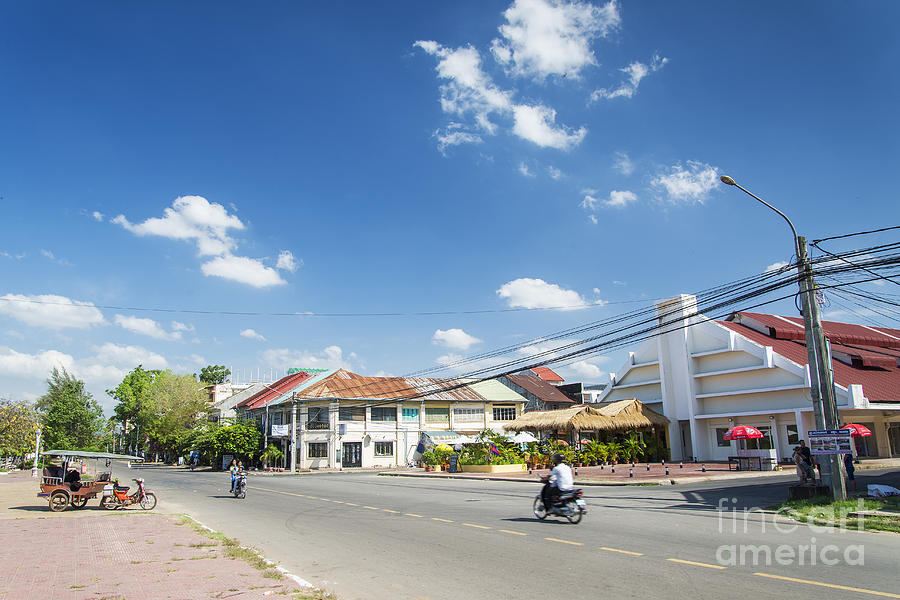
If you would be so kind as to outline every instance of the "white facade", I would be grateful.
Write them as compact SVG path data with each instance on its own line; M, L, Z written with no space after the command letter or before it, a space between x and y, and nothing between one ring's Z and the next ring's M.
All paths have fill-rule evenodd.
M733 425L752 425L764 431L779 460L789 459L794 445L815 427L808 368L779 355L771 346L762 345L698 313L695 296L682 295L657 303L657 317L670 324L664 333L643 343L629 355L627 363L611 377L611 383L600 397L603 402L633 397L669 418L668 437L672 460L725 460L735 455L741 442L723 442L720 435ZM900 427L900 405L869 403L860 385L835 386L838 407L843 421L873 425L874 440L863 438L862 444L868 444L868 454L878 456L900 455L900 448L893 447L889 438L896 438Z

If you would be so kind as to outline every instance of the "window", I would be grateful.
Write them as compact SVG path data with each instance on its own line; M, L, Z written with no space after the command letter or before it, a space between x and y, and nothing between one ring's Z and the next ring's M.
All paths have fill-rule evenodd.
M375 442L374 452L375 456L393 456L393 442Z
M786 427L788 444L794 445L799 444L800 439L797 425L787 425Z
M275 425L280 425L284 424L283 419L283 413L279 411L280 412L276 412L272 413L272 424Z
M327 443L321 443L317 442L315 443L308 443L308 458L327 458Z
M516 419L516 410L514 405L493 405L493 421L508 421Z
M397 419L397 411L396 407L391 406L389 407L371 407L371 421L384 421L395 422Z
M728 429L729 428L716 428L715 430L717 442L718 447L731 447L731 441L727 440L724 440L724 436Z
M365 421L365 407L358 406L339 407L339 421Z
M427 423L449 423L449 408L435 408L425 407L425 419Z
M402 418L404 422L410 422L419 423L419 408L402 408Z
M326 406L321 406L317 407L308 407L307 429L312 430L321 430L329 428L329 408Z
M769 450L773 448L773 444L771 430L771 426L761 426L756 428L758 428L764 437L756 439L750 439L746 440L746 445L748 449Z
M484 407L454 407L453 412L454 421L459 422L483 422L484 418Z

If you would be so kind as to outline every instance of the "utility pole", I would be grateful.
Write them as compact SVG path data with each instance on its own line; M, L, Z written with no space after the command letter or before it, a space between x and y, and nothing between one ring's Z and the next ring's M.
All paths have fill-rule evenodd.
M811 391L817 430L834 430L840 428L839 415L836 406L830 359L822 326L818 304L815 297L815 287L812 267L809 261L805 237L799 236L797 240L798 260L798 272L800 284L802 308L809 365ZM820 459L825 458L824 464L820 460L820 468L823 484L831 488L834 500L846 500L846 488L839 454L820 455Z
M815 296L815 286L812 267L808 257L806 241L805 237L798 236L792 222L783 212L738 184L730 176L724 175L719 179L727 185L736 187L778 214L787 222L793 234L798 261L798 275L808 357L811 394L816 426L820 430L835 430L839 428L839 415L836 404L832 375L831 355L827 348L818 306ZM843 474L843 463L838 454L820 455L820 468L823 484L831 488L834 500L846 500L846 487ZM799 431L800 423L796 423Z

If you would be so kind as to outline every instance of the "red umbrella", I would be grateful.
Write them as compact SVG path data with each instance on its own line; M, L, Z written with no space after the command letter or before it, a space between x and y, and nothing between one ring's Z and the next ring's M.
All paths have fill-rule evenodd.
M866 427L862 425L850 423L841 427L842 429L851 431L851 437L862 437L871 436L872 434L871 430Z
M741 425L730 428L723 436L723 440L750 439L758 439L764 437L763 433L757 428L750 426L744 426Z
M580 444L585 445L589 444L592 441L588 439L582 439L581 441L580 439Z
M564 440L556 440L559 445L568 447L570 445Z

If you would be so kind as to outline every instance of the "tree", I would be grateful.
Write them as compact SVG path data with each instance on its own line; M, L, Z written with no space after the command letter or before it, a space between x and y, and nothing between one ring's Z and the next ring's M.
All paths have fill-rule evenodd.
M36 406L41 415L43 447L54 449L103 450L106 440L104 436L105 421L101 407L85 389L84 382L75 378L64 369L54 368L48 381L48 392L36 401Z
M162 449L171 455L182 456L189 448L189 437L185 434L206 419L206 397L198 387L197 381L193 375L177 375L169 370L158 372L147 390L147 400L153 411L153 417L146 429L152 440Z
M135 369L128 373L116 388L106 392L118 402L114 410L117 421L121 422L127 439L126 446L132 447L134 451L140 450L146 437L146 432L153 419L155 414L151 396L151 390L153 382L159 371L153 370L145 370L139 364Z
M0 399L0 456L7 457L22 457L34 450L35 434L39 427L39 415L32 405L24 401L15 402L7 399Z
M225 383L228 377L232 372L223 365L209 365L202 368L198 378L201 383L205 385L213 385Z
M261 434L253 423L240 423L233 425L219 428L214 435L214 456L229 454L247 459L256 454L260 447Z

